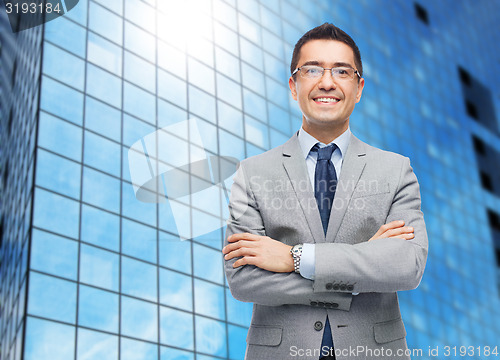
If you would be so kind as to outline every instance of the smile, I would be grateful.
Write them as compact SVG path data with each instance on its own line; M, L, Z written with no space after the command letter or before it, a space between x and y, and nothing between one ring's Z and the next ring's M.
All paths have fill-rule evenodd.
M335 104L339 102L340 100L340 99L332 97L320 97L312 99L317 103L328 104Z

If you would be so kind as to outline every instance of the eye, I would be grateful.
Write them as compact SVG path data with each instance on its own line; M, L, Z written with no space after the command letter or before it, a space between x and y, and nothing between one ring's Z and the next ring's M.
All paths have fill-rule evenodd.
M303 71L304 70L306 75L311 76L316 76L320 75L323 71L323 68L319 67L311 66L313 67L303 67Z
M333 75L337 75L339 77L344 78L352 76L351 73L352 69L348 68L341 67L332 69L333 71Z

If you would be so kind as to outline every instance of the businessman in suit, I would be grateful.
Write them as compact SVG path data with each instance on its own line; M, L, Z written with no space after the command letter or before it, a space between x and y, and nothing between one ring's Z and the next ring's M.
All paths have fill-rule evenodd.
M428 241L421 207L419 186L408 159L400 155L375 148L357 139L349 130L349 118L363 91L362 65L359 50L350 36L334 25L326 23L307 32L296 44L292 59L289 83L292 96L298 103L303 115L302 127L285 144L241 162L231 190L224 254L226 276L232 295L238 300L254 303L252 319L247 338L246 360L293 359L409 359L405 329L402 321L396 292L416 288L420 282L426 264Z

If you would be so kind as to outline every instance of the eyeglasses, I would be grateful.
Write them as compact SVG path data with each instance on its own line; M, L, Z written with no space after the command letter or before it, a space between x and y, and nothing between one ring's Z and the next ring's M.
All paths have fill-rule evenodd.
M292 74L292 76L299 72L300 72L301 77L305 78L314 79L321 78L323 75L325 70L330 70L331 74L334 79L351 80L354 78L354 74L361 78L361 76L357 70L353 68L349 67L344 67L324 68L320 66L312 65L305 65L297 68Z

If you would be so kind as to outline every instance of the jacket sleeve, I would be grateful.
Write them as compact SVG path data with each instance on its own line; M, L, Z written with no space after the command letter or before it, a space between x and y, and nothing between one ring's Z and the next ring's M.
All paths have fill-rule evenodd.
M318 306L318 302L324 306L344 310L349 310L352 297L351 293L333 293L325 291L313 291L313 282L294 272L288 273L276 273L261 269L253 265L245 265L233 269L233 264L238 258L225 261L225 271L229 287L233 297L241 301L263 305L274 306L289 304L298 304ZM240 166L234 178L234 182L232 186L229 204L229 211L230 215L227 224L225 239L225 245L229 244L227 238L233 234L246 232L262 236L266 235L262 218L250 187L250 183L244 171L244 161Z
M399 183L393 201L386 219L386 223L396 220L405 220L405 225L414 227L414 238L410 240L395 238L385 238L358 243L354 245L337 243L317 244L315 249L316 265L316 270L313 288L315 292L393 292L413 289L418 286L422 278L426 262L428 250L428 240L421 205L419 185L408 158L403 158Z

